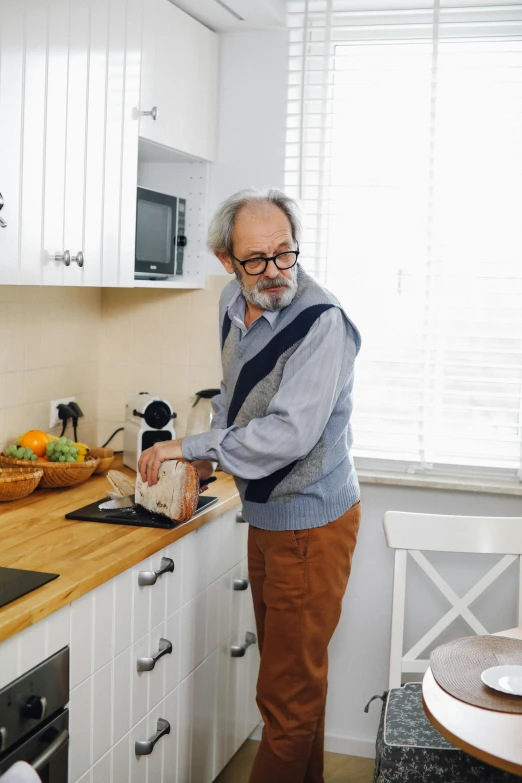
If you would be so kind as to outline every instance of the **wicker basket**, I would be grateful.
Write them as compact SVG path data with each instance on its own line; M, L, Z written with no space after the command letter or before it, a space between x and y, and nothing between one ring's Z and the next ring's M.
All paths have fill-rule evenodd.
M99 458L100 462L94 473L96 474L101 474L109 470L114 460L114 450L108 448L96 447L90 449L90 456L94 458Z
M42 488L54 488L74 486L83 482L91 476L99 465L99 459L86 458L85 462L79 463L59 463L38 461L22 460L0 454L0 465L3 467L20 467L29 468L29 467L41 469L43 473L39 486Z
M0 468L0 501L11 501L26 497L34 491L41 481L44 472L39 468L12 467L14 468Z

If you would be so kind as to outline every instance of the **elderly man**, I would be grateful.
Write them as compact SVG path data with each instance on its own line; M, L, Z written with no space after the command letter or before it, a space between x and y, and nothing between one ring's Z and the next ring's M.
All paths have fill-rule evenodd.
M209 228L208 244L228 273L236 276L221 295L220 316L223 376L220 395L213 399L214 415L211 431L174 442L160 442L143 454L138 467L144 480L155 483L161 461L182 458L196 462L203 482L218 461L223 470L234 476L243 502L243 516L249 524L248 560L261 660L256 699L264 721L262 738L249 783L323 783L324 718L327 688L327 646L338 623L360 522L359 486L350 453L354 361L360 345L360 336L334 296L318 284L298 264L301 227L296 203L275 188L264 193L243 191L233 195L220 205Z

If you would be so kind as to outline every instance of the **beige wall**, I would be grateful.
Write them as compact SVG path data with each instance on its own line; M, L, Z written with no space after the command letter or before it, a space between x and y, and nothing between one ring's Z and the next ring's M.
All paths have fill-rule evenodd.
M88 442L96 437L99 343L101 308L101 290L97 289L47 287L0 286L0 445L11 442L21 433L31 428L49 430L50 403L52 399L74 395L85 415L78 436Z
M164 291L156 289L107 289L102 292L102 332L100 348L99 419L98 442L103 443L115 429L123 424L125 416L125 405L131 396L143 391L159 395L168 400L178 415L175 426L177 436L184 436L192 395L201 389L218 386L221 378L218 319L218 305L220 292L230 278L223 276L207 276L206 289L195 291ZM120 450L123 444L121 433L110 444Z
M219 346L218 313L219 294L229 278L224 276L207 277L207 288L196 291L141 289L95 289L0 286L0 445L11 442L21 433L32 427L49 431L49 409L51 399L74 395L85 413L79 432L80 439L93 445L102 443L124 422L126 401L141 390L166 397L178 415L176 433L183 437L193 392L218 385L221 377ZM120 434L110 445L116 449L122 449L123 441Z

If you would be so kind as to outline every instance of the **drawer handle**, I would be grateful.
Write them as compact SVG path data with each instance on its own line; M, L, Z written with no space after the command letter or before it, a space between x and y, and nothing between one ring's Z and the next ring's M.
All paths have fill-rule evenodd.
M239 523L246 523L246 521L243 517L242 515L242 511L238 511L236 515L236 522Z
M84 256L82 251L80 249L77 254L76 256L71 257L71 261L77 263L78 267L82 268L84 264Z
M235 645L231 646L230 651L231 657L243 657L245 654L248 647L256 643L257 639L255 634L251 632L247 632L245 636L245 641L243 645Z
M160 738L170 733L170 725L168 721L160 718L157 722L157 732L151 739L144 741L135 741L135 756L149 755L151 754L156 744Z
M150 110L143 110L139 113L143 116L150 116L154 122L155 120L156 122L158 115L158 111L157 106L153 106Z
M248 579L244 578L235 578L233 581L233 587L234 591L243 591L247 590L249 586L249 582Z
M158 577L168 572L174 572L174 561L170 558L162 557L160 563L160 569L157 571L147 571L139 572L138 577L138 582L139 586L150 586L155 584Z
M160 637L159 644L159 651L150 657L137 658L137 671L139 672L150 671L154 669L157 661L165 655L171 654L173 649L172 644L169 640Z
M57 261L63 261L64 265L68 267L71 263L71 258L70 251L68 250L64 250L63 254L59 255L55 255L54 258Z

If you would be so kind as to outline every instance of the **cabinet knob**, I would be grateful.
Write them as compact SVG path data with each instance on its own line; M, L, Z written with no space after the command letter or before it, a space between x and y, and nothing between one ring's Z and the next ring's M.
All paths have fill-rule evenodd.
M170 725L168 721L160 718L157 722L157 732L151 739L144 741L135 741L135 756L150 755L154 749L154 747L160 738L170 733Z
M138 577L138 582L139 586L150 586L155 584L158 577L168 572L174 572L174 561L170 558L161 558L160 565L160 569L156 571L147 571L139 572Z
M251 632L247 632L245 636L245 641L243 645L235 645L231 646L230 651L231 657L243 657L245 654L248 647L256 643L257 639L256 635Z
M153 106L151 110L144 110L139 113L143 116L150 116L154 122L157 120L158 112L157 106Z
M78 251L77 255L72 257L70 261L76 262L81 269L84 265L84 256L82 250Z
M160 637L158 652L149 657L137 658L137 671L139 672L150 671L154 669L157 661L165 655L167 654L171 654L173 649L172 644L169 640Z
M236 515L236 522L239 523L246 523L246 521L243 517L242 515L242 511L238 511Z
M243 591L247 590L249 586L249 582L248 579L244 578L235 578L233 581L233 587L234 591Z
M64 265L68 267L69 265L70 267L71 259L70 250L64 250L63 254L59 255L55 255L54 258L57 261L63 261Z

